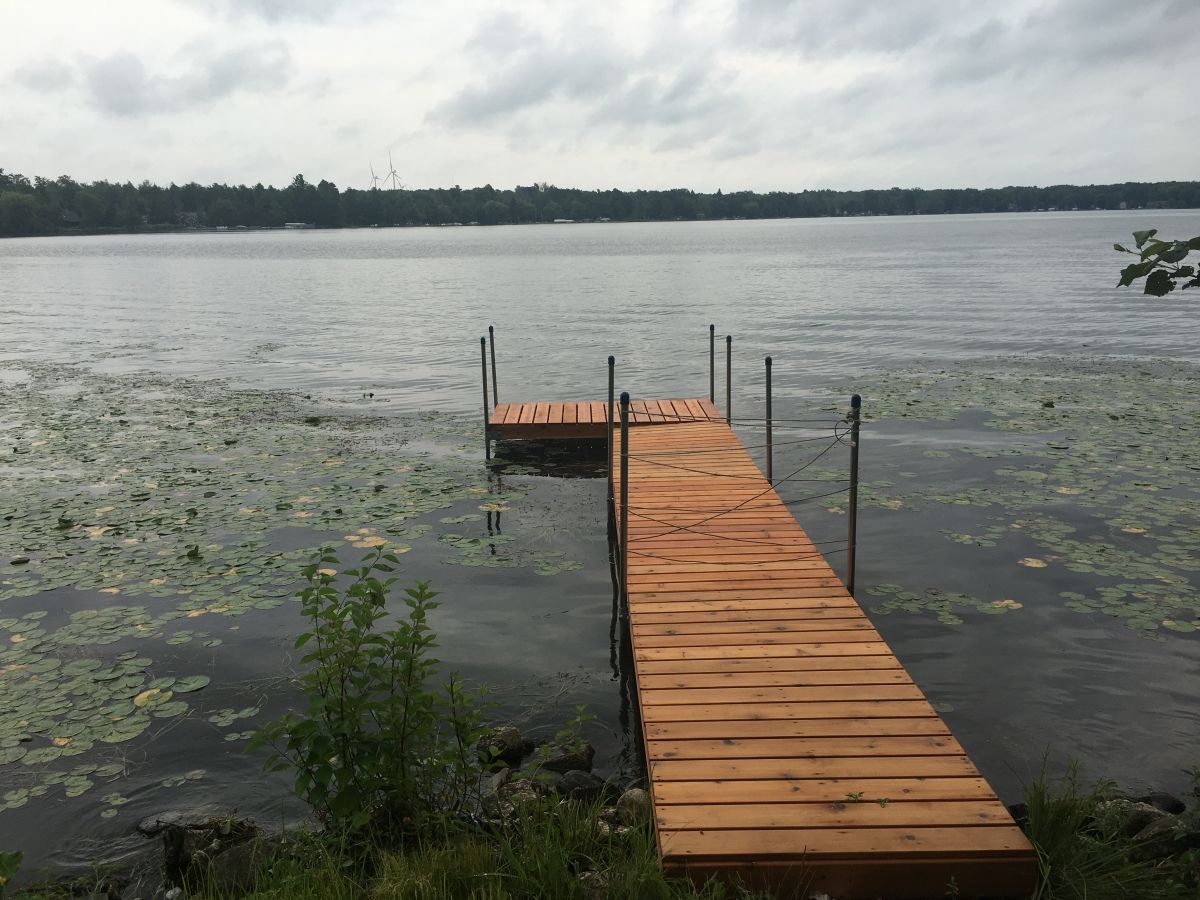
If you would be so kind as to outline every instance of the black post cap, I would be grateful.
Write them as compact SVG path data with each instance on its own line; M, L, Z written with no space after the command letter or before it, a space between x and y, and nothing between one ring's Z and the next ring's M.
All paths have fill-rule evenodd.
M862 400L860 395L854 394L851 399L851 404L852 408L857 409L861 407Z
M628 392L622 392L620 396L620 402L622 406L628 406L630 402L630 396Z
M609 355L611 356L608 356L608 364L610 367L615 365L615 358L613 355Z

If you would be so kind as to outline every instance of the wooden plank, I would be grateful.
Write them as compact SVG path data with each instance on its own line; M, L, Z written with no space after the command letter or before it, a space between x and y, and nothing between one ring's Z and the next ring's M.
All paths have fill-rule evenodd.
M564 419L564 404L560 403L551 403L547 422L550 424L562 424Z
M817 642L773 645L761 647L748 646L693 648L634 648L634 655L641 670L643 663L673 661L704 661L706 671L713 671L714 661L720 660L720 668L729 668L732 662L744 660L782 659L790 657L824 657L839 656L858 657L876 655L891 657L891 651L883 641L868 642ZM681 667L673 666L672 670L679 671Z
M747 627L755 623L781 623L820 619L859 618L865 614L847 599L838 598L834 600L809 600L805 606L783 607L762 609L748 608L741 610L718 609L673 611L669 609L649 611L640 610L630 616L633 625L643 628L654 625L677 629L694 626L727 623ZM690 606L694 604L679 603L678 606Z
M925 700L876 700L812 702L794 701L739 705L714 703L642 706L643 722L682 721L695 721L709 719L733 720L739 718L751 720L788 719L828 719L861 717L902 718L937 715Z
M933 777L978 777L979 773L965 756L918 756L909 757L802 759L694 760L651 760L649 766L654 781L740 780L792 780L797 779Z
M738 740L756 737L783 738L909 736L926 736L949 735L949 730L940 718L926 716L907 718L756 720L727 721L715 718L707 721L645 723L644 730L645 740L683 740L730 739L735 732Z
M522 404L519 415L518 422L521 424L532 424L536 408L536 404Z
M697 804L811 802L845 800L848 794L861 793L864 801L874 803L880 798L889 798L893 803L914 800L979 800L994 799L995 795L985 780L971 777L931 778L916 778L801 779L770 781L667 781L656 784L654 799L656 808L674 804Z
M819 646L806 654L777 657L698 659L664 658L650 659L643 656L636 661L639 677L644 674L678 674L702 672L767 672L887 669L901 669L900 664L881 641L878 645L831 645L827 647Z
M736 759L804 757L809 758L964 755L963 749L952 736L881 736L859 737L780 738L774 737L672 740L647 740L647 759Z
M827 630L841 630L873 627L861 610L853 607L843 607L832 609L808 610L809 615L799 618L795 611L778 611L768 614L788 617L772 620L748 619L735 619L735 613L725 613L723 619L703 621L683 621L680 616L667 616L664 622L647 622L640 618L632 624L640 637L724 634L773 634Z
M818 641L824 643L848 643L875 642L882 639L866 619L861 622L845 622L841 620L825 623L813 623L813 628L801 631L773 631L759 630L755 632L669 635L637 635L636 646L643 650L666 648L693 649L705 651L716 648L758 647L765 648L790 645L807 641Z
M900 856L915 859L952 858L966 854L984 854L1025 860L1031 852L1028 842L1016 825L988 825L972 828L947 827L792 829L750 830L698 830L660 831L660 847L665 858L746 856L756 859L779 857L798 859L819 855L825 858L853 859L865 855Z
M903 669L853 669L780 672L776 671L754 672L737 672L725 671L710 673L638 674L638 687L645 692L670 689L688 690L729 687L813 686L824 685L887 685L912 684L911 679Z
M887 685L868 684L862 685L812 686L768 686L672 689L650 689L643 687L643 702L657 707L683 705L805 703L847 701L923 700L924 696L916 686L911 684ZM756 710L756 706L748 706L747 711Z
M920 800L891 803L891 798L883 797L884 802L842 801L806 803L721 804L717 807L694 804L663 805L657 808L655 817L658 828L665 831L756 829L766 830L795 828L816 829L873 828L902 829L937 827L953 827L969 829L977 827L1011 826L1012 820L1004 806L997 800L980 799L962 800Z

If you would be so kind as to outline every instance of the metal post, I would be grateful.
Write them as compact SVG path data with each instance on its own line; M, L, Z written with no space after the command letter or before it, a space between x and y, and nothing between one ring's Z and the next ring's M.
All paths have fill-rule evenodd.
M727 334L726 339L726 416L727 424L731 424L732 417L731 410L731 385L732 381L731 374L732 344L732 336Z
M772 357L768 355L765 359L765 411L766 441L766 474L768 482L773 482L773 450L772 427Z
M850 427L850 459L848 519L847 577L846 588L853 597L855 586L856 524L859 474L859 441L861 414L861 396L856 394L851 397Z
M715 325L710 323L710 403L715 403Z
M498 393L496 373L495 340L494 342L494 326L489 325L489 338L491 369L492 389L492 404L494 408L498 404Z
M629 516L628 505L628 474L629 466L628 427L630 398L628 392L622 392L620 396L621 441L620 530L619 542L621 557L621 588L623 600L623 615L628 615L628 564L629 560L628 543L628 520Z
M614 376L615 372L615 357L611 355L608 358L608 397L606 422L607 437L608 503L611 515L612 510L614 477L613 476L613 422L615 414Z
M490 416L488 382L487 353L487 338L481 336L481 352L483 400L485 446L485 459L491 460L490 442Z

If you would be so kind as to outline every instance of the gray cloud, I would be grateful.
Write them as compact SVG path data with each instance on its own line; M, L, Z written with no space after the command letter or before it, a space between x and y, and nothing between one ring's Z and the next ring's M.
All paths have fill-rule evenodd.
M614 49L599 42L586 46L553 45L539 36L524 32L524 46L516 48L507 43L508 34L479 30L468 42L478 52L493 52L484 48L508 48L508 62L501 65L500 70L486 80L464 88L429 113L430 120L458 126L481 124L511 115L555 98L579 99L600 97L628 81L629 61Z
M134 116L160 106L159 92L139 58L127 52L120 52L94 62L86 67L85 79L93 100L105 112L119 116Z
M765 48L802 50L808 53L871 52L896 52L909 50L929 40L945 27L945 23L955 21L964 6L962 0L905 0L901 2L876 3L869 0L740 0L734 16L734 32L742 41Z
M276 40L257 45L216 50L211 44L193 44L176 55L178 74L163 75L151 73L140 58L124 51L85 64L85 80L93 101L103 111L112 115L130 117L156 112L174 112L209 104L243 90L255 91L272 90L286 83L291 73L290 53L286 45Z
M227 18L254 17L275 24L290 22L322 23L337 19L356 18L365 20L371 17L384 14L389 6L380 0L215 0L180 0L187 5L206 12L214 11Z
M74 71L69 66L58 60L48 58L29 62L13 71L12 80L25 87L38 92L55 92L71 86L75 79Z

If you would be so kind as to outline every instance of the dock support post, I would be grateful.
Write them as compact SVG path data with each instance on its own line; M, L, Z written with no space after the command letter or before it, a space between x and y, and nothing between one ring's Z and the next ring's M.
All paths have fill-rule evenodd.
M628 500L629 493L628 482L629 461L628 428L630 397L628 392L622 392L620 396L621 441L620 486L620 531L619 541L621 557L621 573L622 617L628 617L628 565L629 561L628 542L628 521L629 517Z
M614 420L616 412L615 405L614 381L615 369L615 357L611 355L608 358L608 398L606 412L608 488L607 499L609 508L610 522L613 511L614 492L613 461L613 446Z
M772 426L773 422L772 411L772 357L768 355L765 359L765 426L766 448L766 475L768 482L773 483L773 431Z
M480 336L481 346L482 378L485 446L485 459L491 460L490 435L490 416L487 359L487 337Z
M494 326L488 325L491 369L492 393L492 402L493 408L498 405L498 391L496 373L496 362L494 332Z
M849 594L853 597L855 586L856 533L859 472L859 443L861 412L861 396L856 394L851 397L851 410L849 415L850 429L850 460L848 514L848 535L846 588Z
M726 418L727 424L731 424L732 417L731 406L731 390L732 378L731 371L732 349L732 336L727 334L726 339Z
M715 324L710 324L709 328L710 336L710 403L715 403Z

